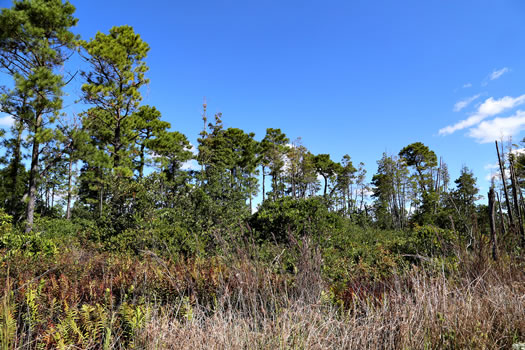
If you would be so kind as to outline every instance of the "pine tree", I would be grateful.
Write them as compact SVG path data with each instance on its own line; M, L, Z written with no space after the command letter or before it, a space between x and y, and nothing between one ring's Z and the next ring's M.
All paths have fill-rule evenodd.
M420 188L415 192L417 195L417 207L415 219L420 224L432 223L434 220L439 200L434 184L435 182L433 177L434 169L437 165L437 158L436 154L421 142L416 142L405 147L399 152L399 156L405 161L406 165L412 167L415 171L413 176Z
M134 167L133 163L135 146L140 133L143 129L140 122L141 117L151 116L151 113L142 113L138 110L141 99L140 88L149 82L144 75L148 68L144 61L149 47L130 26L112 27L108 34L97 33L93 39L81 43L87 54L83 56L92 69L81 73L86 82L82 87L82 99L93 106L83 114L83 128L89 135L88 156L83 171L83 179L89 183L83 188L98 191L100 213L102 213L105 196L109 198L116 215L122 212L125 199L130 194L129 182L133 175Z
M11 138L5 138L2 142L2 146L6 151L7 158L5 162L8 166L2 170L2 188L0 198L2 198L2 205L13 218L13 222L17 222L23 215L24 209L23 197L27 192L28 179L30 179L22 161L24 157L23 151L27 143L23 141L22 134L24 131L24 124L17 120L11 128Z
M170 123L161 120L161 114L155 107L149 106L142 106L134 114L131 119L133 136L129 137L135 141L134 151L132 152L135 156L133 160L134 169L138 172L138 179L142 179L144 175L144 169L153 154L154 144L159 142L158 139L163 137L171 126Z
M262 169L263 181L263 186L262 191L264 200L265 192L265 184L266 168L269 168L269 174L272 179L272 189L271 194L273 200L282 197L284 193L284 184L282 180L282 171L285 164L284 161L287 150L287 143L289 142L289 138L279 129L267 128L265 137L261 142L261 159L260 161Z
M66 52L74 47L76 37L70 30L77 22L73 15L75 9L70 3L59 0L24 0L15 1L12 8L1 10L0 19L0 65L13 79L13 89L4 88L0 104L2 112L9 114L26 129L30 137L31 157L29 180L29 196L26 213L27 218L26 231L32 231L38 187L41 145L51 140L52 134L49 129L62 107L62 89L65 84L63 77L58 71L68 56Z

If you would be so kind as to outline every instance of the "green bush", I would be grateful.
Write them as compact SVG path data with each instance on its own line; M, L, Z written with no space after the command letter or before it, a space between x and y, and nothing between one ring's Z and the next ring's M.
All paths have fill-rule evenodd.
M55 256L58 252L58 247L50 238L43 237L41 233L33 231L29 233L24 233L12 231L2 234L0 237L0 248L7 249L8 253L6 257L16 253L20 253L26 256L37 256L41 255L50 256Z
M0 210L0 235L2 236L12 231L12 216L8 215L1 207Z
M358 275L376 279L380 279L404 268L404 262L400 254L406 245L406 233L402 231L376 229L371 227L364 228L347 220L342 227L323 236L321 243L323 259L323 274L332 282L345 282Z
M256 213L248 220L251 227L256 233L256 237L261 241L274 241L278 243L288 242L290 233L297 236L311 236L318 237L324 233L332 231L342 226L342 218L336 214L329 212L327 205L322 197L315 197L304 199L294 199L289 197L285 197L274 201L266 200Z
M416 226L410 238L410 244L414 253L420 254L432 257L437 256L445 256L450 254L454 245L458 243L458 238L453 231L441 228L431 225L427 225L423 226Z
M12 216L6 214L4 210L0 208L0 249L6 249L8 254L3 257L8 258L14 254L20 253L26 256L36 256L40 255L53 256L59 252L57 246L52 240L40 232L35 230L29 233L18 232L12 225Z

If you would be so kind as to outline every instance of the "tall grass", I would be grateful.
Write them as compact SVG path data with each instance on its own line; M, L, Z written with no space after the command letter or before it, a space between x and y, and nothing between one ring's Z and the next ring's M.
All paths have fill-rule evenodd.
M183 349L187 348L202 349L510 349L513 343L525 340L525 271L522 260L505 256L497 264L478 254L468 253L460 255L456 270L450 271L436 259L429 262L422 261L406 271L393 274L380 280L371 280L357 276L343 286L330 284L322 275L322 258L318 248L307 240L297 244L297 271L284 271L263 263L244 251L225 257L196 258L168 261L148 251L139 257L117 255L79 248L63 251L59 257L36 259L17 255L10 258L11 270L0 271L0 285L5 286L0 305L1 348L26 349Z
M322 294L315 300L297 296L278 297L278 306L269 311L268 306L275 297L262 293L255 293L240 301L231 295L224 296L211 314L208 308L197 303L193 306L191 319L180 317L181 308L165 307L156 308L149 321L139 333L137 342L146 349L183 348L202 349L510 349L513 343L525 339L525 282L523 271L513 271L496 266L482 268L476 278L461 277L454 280L441 275L436 276L421 269L414 269L408 276L391 280L379 297L362 293L354 293L349 305L342 307ZM231 307L235 302L244 312Z

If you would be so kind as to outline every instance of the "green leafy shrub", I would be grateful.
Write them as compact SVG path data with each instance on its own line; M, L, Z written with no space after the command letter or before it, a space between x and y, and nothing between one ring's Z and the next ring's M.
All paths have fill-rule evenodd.
M6 259L17 253L21 253L27 256L45 255L50 256L55 256L58 252L57 245L49 238L40 232L34 231L27 233L18 232L11 224L12 217L0 209L0 249L5 249L9 252L4 258Z
M250 218L249 223L253 230L254 229L259 240L267 240L274 241L279 243L288 242L289 234L293 234L297 236L318 236L325 232L329 232L341 226L343 220L337 214L329 212L327 205L322 197L315 197L304 199L294 199L286 196L275 201L265 201L256 213Z
M37 255L55 256L58 252L58 248L54 241L45 237L39 232L21 233L12 231L1 236L0 237L0 248L6 248L11 255L17 252L19 252L27 256L39 256Z
M381 279L405 268L404 262L400 254L406 244L407 233L403 231L385 230L376 229L371 227L364 228L347 220L342 227L323 236L321 242L323 258L323 273L331 282L344 283L352 279L357 275L364 276L373 279Z
M12 231L12 216L8 215L1 207L0 210L0 235L2 236Z
M449 255L453 246L458 243L458 238L453 231L441 228L431 225L426 225L424 226L416 226L410 238L410 242L409 243L414 252L418 254L423 254L427 256L438 256Z

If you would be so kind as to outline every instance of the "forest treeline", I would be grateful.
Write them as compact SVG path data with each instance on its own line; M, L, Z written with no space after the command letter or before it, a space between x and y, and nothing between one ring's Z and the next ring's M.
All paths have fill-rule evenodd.
M0 315L0 345L4 348L161 348L192 339L216 339L197 335L216 326L222 335L246 326L245 338L227 337L209 347L236 348L231 339L245 339L244 349L257 343L259 348L315 348L314 339L289 330L302 321L313 333L325 329L309 323L311 319L338 325L319 335L317 347L396 348L489 348L507 346L524 337L522 288L523 282L525 155L519 145L496 143L498 171L487 194L480 193L473 172L464 165L458 178L451 180L445 160L421 142L410 143L396 154L382 154L377 162L377 171L368 181L364 163L353 164L360 150L351 150L339 160L328 154L313 154L297 139L292 141L280 128L268 128L263 138L238 128L225 128L221 113L209 116L204 102L201 132L195 146L171 125L156 107L142 103L142 94L149 81L146 60L150 47L131 26L114 27L89 39L81 38L71 30L77 24L74 5L62 0L16 0L0 13L0 69L8 80L1 88L0 111L14 122L1 132L0 181L0 266L0 285L4 286ZM85 110L73 116L64 105L65 92L72 82L81 83L80 95L72 96ZM420 303L428 303L428 314L413 315ZM351 328L364 337L339 336ZM74 56L82 63L68 74ZM490 296L502 292L506 296L496 303ZM441 293L443 285L461 292ZM475 300L485 307L475 309L470 303ZM461 298L466 289L475 299ZM367 325L354 315L364 315ZM460 317L465 328L456 328ZM407 307L406 300L414 300L412 307Z
M2 70L13 80L2 88L1 111L13 118L13 125L2 138L4 154L2 158L0 204L16 225L25 222L25 233L32 230L35 216L46 217L82 218L95 221L103 227L105 236L117 236L130 229L140 229L156 218L168 218L170 227L207 233L215 228L234 225L250 216L253 208L252 200L260 192L263 199L261 215L272 206L290 205L284 203L315 198L331 212L354 221L389 228L403 229L412 225L430 224L472 235L473 214L484 228L488 222L487 207L475 205L479 195L474 174L465 166L451 187L446 163L421 142L408 145L395 156L383 154L371 183L367 183L364 164L355 167L350 156L346 154L338 163L327 154L313 154L298 141L292 141L278 128L268 128L265 137L257 141L254 134L237 128L223 128L220 112L209 120L203 105L203 127L195 152L185 135L173 130L155 107L141 104L143 87L148 84L146 58L150 46L129 26L112 27L107 34L99 32L91 40L82 40L70 30L77 22L72 4L56 1L33 2L20 0L10 9L4 9L0 18L2 30L0 53ZM511 171L511 185L503 187L501 225L517 230L522 220L522 190L524 157L510 152L503 162ZM88 107L78 116L62 112L64 89L72 79L82 79L81 95L76 97ZM72 76L64 74L63 65L73 55L79 55L85 63ZM188 170L184 165L192 159L197 160L201 170ZM370 193L374 202L366 200Z

